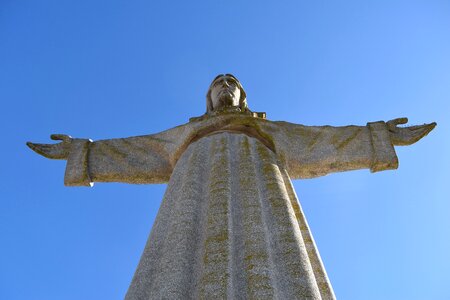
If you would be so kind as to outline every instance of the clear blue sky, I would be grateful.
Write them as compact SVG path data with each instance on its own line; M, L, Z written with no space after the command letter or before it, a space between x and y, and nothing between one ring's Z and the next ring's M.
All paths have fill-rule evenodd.
M96 184L93 188L69 188L63 186L65 162L46 160L25 147L25 141L48 142L50 133L64 133L96 140L154 133L182 124L205 111L205 94L210 81L219 73L233 73L240 79L247 92L250 109L266 112L270 120L282 120L309 125L363 125L367 122L408 116L412 125L435 121L439 124L431 134L415 145L397 149L401 165L398 170L372 174L366 170L335 174L320 178L294 182L338 299L352 300L450 299L450 199L448 171L450 167L450 3L446 1L152 1L23 1L1 0L0 5L0 82L2 149L0 175L0 299L122 299L134 272L164 192L165 185Z

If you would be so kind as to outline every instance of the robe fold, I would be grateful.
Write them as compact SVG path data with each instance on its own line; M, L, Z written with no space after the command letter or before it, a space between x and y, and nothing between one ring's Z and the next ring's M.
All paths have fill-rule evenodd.
M91 142L80 139L75 140L68 161L65 179L66 185L89 185L92 181L107 182L154 183L169 182L153 227L125 299L131 300L140 299L336 299L291 182L290 178L311 178L333 172L367 168L374 172L397 167L398 163L385 122L370 123L366 126L306 126L282 122L274 122L239 114L227 114L189 123L154 135Z

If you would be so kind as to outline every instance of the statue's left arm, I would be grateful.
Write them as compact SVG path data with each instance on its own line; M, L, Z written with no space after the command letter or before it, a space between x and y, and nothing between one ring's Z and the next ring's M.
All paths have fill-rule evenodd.
M283 122L275 122L273 133L277 153L284 162L292 178L310 178L325 175L329 173L368 168L373 172L398 168L398 161L394 146L409 145L416 142L429 133L437 125L435 123L406 127L398 127L397 125L407 123L406 117L385 122L381 121L369 123L365 126L345 126L341 127L325 126L306 126Z

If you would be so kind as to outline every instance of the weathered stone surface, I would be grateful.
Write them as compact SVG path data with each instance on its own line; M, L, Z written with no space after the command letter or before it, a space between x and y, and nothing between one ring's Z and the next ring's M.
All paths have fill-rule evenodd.
M74 139L66 135L52 135L51 139L63 141L57 144L42 144L26 143L31 149L48 158L67 160L65 184L69 186L92 186L93 182L169 183L161 207L127 294L126 300L163 299L335 299L334 294L307 223L289 178L311 178L335 172L367 168L375 172L399 167L394 145L409 145L419 140L435 127L436 123L407 127L396 126L407 122L406 118L370 123L365 126L309 126L265 120L265 113L256 113L249 110L244 89L235 77L229 74L216 77L207 93L207 114L193 119L188 123L157 134L92 142L87 139Z
M233 113L218 116L176 127L158 134L126 138L103 140L91 142L77 138L68 160L68 168L65 179L66 186L89 185L89 181L98 182L159 183L168 182L177 161L191 143L211 134L224 131L243 133L256 139L277 154L278 159L286 166L291 178L310 178L325 175L332 172L369 168L373 171L397 168L398 163L394 148L388 140L382 139L390 136L384 122L375 125L334 127L330 126L307 126L283 122L274 122L239 113Z
M325 299L333 299L333 294L310 233L286 172L274 153L256 139L240 133L221 132L202 138L190 145L176 164L154 226L129 290L125 299Z

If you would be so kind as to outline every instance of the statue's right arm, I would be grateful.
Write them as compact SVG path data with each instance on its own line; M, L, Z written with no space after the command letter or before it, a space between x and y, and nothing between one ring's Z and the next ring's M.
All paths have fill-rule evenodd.
M145 183L163 183L168 181L180 150L184 147L186 133L182 125L158 134L133 137L93 141L86 139L74 139L66 135L52 135L51 139L63 141L61 143L53 144L37 144L28 142L27 144L32 150L45 157L53 159L66 159L67 163L64 182L68 186L92 186L92 182L108 182Z

